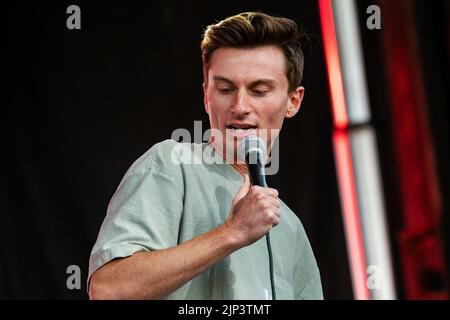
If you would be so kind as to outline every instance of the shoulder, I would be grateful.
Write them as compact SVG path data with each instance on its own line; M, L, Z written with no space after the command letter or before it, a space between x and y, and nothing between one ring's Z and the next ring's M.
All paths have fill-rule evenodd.
M170 139L168 139L155 144L137 159L130 167L127 173L128 174L145 173L151 171L160 171L164 172L173 170L180 165L179 156L181 149L190 149L190 144L180 143Z
M283 222L283 226L285 230L286 231L290 232L293 234L302 233L300 234L305 234L305 231L303 227L302 223L300 219L289 207L285 202L281 201L281 208L283 216L282 217L281 221Z
M135 175L144 176L150 174L154 174L165 177L172 180L180 181L184 179L187 171L191 171L193 166L185 167L188 165L198 163L202 163L202 144L185 143L181 143L171 139L168 139L155 144L136 160L129 168L125 175L125 176Z
M282 200L281 203L281 213L280 222L276 229L278 234L279 241L286 243L290 243L292 249L294 249L296 253L301 253L306 246L310 246L308 235L300 218L299 215L295 214Z

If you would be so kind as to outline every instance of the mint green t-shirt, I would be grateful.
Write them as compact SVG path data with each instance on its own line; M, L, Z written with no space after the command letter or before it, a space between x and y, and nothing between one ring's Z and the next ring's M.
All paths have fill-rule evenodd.
M111 200L97 239L92 251L89 263L89 278L101 266L116 258L128 257L139 251L159 250L175 246L217 227L225 221L229 214L232 201L243 181L243 177L229 164L225 163L208 144L187 144L166 140L155 145L136 161L126 173ZM267 244L265 236L254 243L238 250L217 263L169 295L167 299L271 299L271 291ZM311 247L303 227L297 216L282 202L280 223L270 231L273 255L274 275L277 299L323 299L320 275Z

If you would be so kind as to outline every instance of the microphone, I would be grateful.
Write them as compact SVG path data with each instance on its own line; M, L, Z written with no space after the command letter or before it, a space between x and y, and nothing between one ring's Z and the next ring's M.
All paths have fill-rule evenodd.
M260 138L255 135L245 136L241 142L238 149L238 158L246 162L248 169L250 178L252 184L264 187L268 187L266 182L265 175L265 162L266 150L264 141Z
M265 177L265 166L266 150L264 141L255 135L245 136L241 142L240 142L238 150L238 160L244 160L247 165L251 182L254 185L265 187L268 187ZM266 235L266 241L268 250L269 266L271 290L272 294L272 299L276 301L276 293L274 276L273 265L273 257L269 231Z

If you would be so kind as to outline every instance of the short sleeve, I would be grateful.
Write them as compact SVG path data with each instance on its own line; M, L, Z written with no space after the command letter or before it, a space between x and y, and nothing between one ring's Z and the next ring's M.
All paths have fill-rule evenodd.
M158 158L158 154L151 154L148 160L138 160L139 166L134 165L124 177L111 200L108 206L108 210L90 257L88 283L91 276L96 270L113 259L126 257L140 251L148 251L162 249L177 245L180 223L183 210L183 195L179 185L170 173L170 169L164 165L164 159Z

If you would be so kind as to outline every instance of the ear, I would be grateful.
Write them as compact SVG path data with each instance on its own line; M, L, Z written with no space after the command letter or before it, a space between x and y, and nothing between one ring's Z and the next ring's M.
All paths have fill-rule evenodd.
M207 101L208 100L207 97L207 84L204 82L202 86L203 87L204 99L204 105L206 113L209 114L209 107Z
M291 118L296 115L300 108L304 95L305 90L303 86L299 86L291 93L289 98L288 105L285 117L287 118Z

